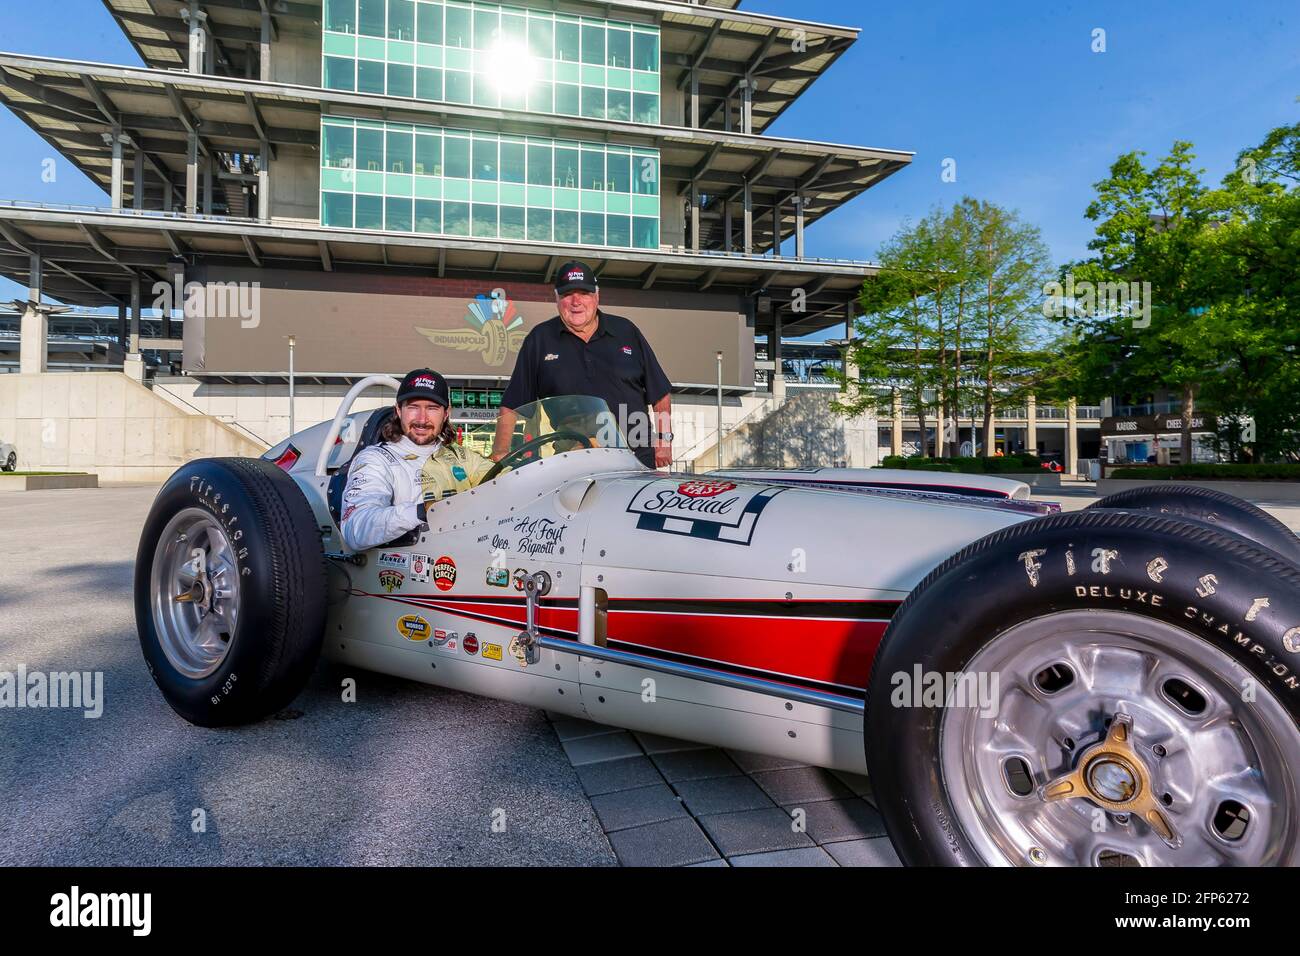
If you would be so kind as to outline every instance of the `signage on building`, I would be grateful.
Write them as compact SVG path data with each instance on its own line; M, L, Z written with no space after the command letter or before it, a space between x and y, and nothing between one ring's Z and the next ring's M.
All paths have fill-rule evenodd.
M1158 415L1144 416L1120 416L1103 418L1100 423L1100 434L1102 438L1151 437L1156 435L1182 433L1182 413L1163 413ZM1191 429L1194 434L1214 433L1217 426L1215 416L1193 413L1191 421Z

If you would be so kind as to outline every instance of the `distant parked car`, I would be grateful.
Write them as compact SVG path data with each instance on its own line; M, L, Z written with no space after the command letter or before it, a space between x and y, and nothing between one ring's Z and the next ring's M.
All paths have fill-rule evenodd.
M16 449L12 444L0 442L0 471L11 472L16 470L17 462L17 456Z

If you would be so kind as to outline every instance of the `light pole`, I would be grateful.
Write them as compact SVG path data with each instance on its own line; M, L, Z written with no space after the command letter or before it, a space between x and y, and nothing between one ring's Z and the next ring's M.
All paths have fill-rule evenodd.
M291 437L295 432L295 372L294 355L296 339L294 335L287 336L289 349L288 384L289 416L289 433Z
M723 352L719 350L716 354L717 380L717 468L723 468L722 457L722 368Z

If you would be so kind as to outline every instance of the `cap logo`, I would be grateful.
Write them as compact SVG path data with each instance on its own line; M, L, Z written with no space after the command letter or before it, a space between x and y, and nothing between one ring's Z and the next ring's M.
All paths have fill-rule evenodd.
M419 377L412 382L412 387L417 388L427 388L431 389L436 388L436 384L433 379L426 377Z

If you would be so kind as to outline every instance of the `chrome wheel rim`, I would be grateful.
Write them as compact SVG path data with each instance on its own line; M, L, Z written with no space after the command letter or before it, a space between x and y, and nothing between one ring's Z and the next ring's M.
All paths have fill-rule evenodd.
M1134 614L1077 610L1051 614L1016 625L980 650L967 665L966 674L996 676L995 713L983 716L977 707L947 705L941 721L941 772L954 815L979 855L987 862L1026 865L1258 865L1296 863L1300 817L1294 768L1300 765L1300 731L1278 699L1237 662L1212 645L1173 625Z
M180 511L166 526L156 545L151 574L151 604L155 629L164 655L177 671L190 679L201 679L216 671L223 664L235 636L239 613L240 581L233 548L223 528L209 513L196 507Z

